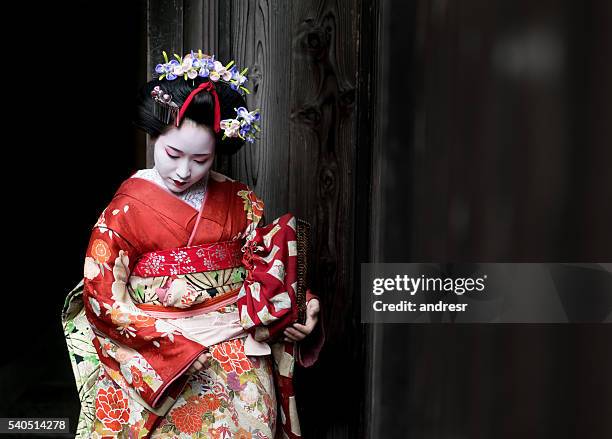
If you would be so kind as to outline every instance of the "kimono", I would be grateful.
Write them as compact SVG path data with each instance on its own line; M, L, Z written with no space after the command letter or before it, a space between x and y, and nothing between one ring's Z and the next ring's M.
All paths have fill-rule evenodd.
M246 185L211 171L205 201L201 212L157 184L142 178L130 178L123 183L94 226L85 259L83 282L68 295L63 314L64 329L82 406L76 437L99 438L300 438L300 431L292 380L296 359L300 362L300 346L275 340L285 326L296 320L295 218L288 214L261 228L264 205ZM207 367L193 375L185 372L203 352L210 352L212 357ZM309 366L318 354L322 340L320 336L309 357L300 363ZM194 244L185 247L191 235ZM315 297L308 290L306 300Z

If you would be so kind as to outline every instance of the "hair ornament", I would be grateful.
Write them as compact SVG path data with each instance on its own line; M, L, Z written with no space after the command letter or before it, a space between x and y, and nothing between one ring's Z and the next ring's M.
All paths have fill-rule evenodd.
M260 117L259 109L250 112L244 107L234 108L236 112L236 118L230 119L225 119L220 122L220 128L224 130L223 140L227 137L238 137L250 143L254 143L256 134L260 131L259 123Z
M160 86L155 86L151 92L151 96L154 100L156 105L154 105L154 115L161 121L166 124L170 124L172 121L176 120L180 109L176 103L172 101L172 96L164 91Z
M159 80L174 80L180 76L187 80L199 77L208 78L213 82L221 81L227 83L235 90L250 95L250 91L243 85L249 80L245 75L249 68L239 71L233 60L225 65L215 59L214 55L203 54L202 49L197 52L192 51L182 57L177 54L173 55L175 59L169 60L167 53L163 50L164 63L157 64L155 71L159 76Z
M223 130L223 139L230 138L239 138L252 144L256 139L256 134L261 130L259 125L260 117L259 109L250 112L244 107L233 108L236 112L236 118L220 120L220 109L219 98L213 84L220 81L229 84L231 88L241 94L250 94L250 92L244 85L248 80L246 76L247 68L239 71L232 61L225 65L215 59L215 55L205 55L198 49L197 53L193 51L182 57L174 53L174 59L169 60L166 51L162 52L165 62L157 65L154 70L159 76L160 81L164 79L172 81L182 76L186 80L192 80L200 77L210 79L194 89L182 105L178 106L172 99L171 95L167 93L159 86L155 86L151 94L156 103L156 115L163 122L167 124L173 122L178 127L188 106L196 94L202 91L208 91L213 95L215 108L215 116L214 131L217 133Z

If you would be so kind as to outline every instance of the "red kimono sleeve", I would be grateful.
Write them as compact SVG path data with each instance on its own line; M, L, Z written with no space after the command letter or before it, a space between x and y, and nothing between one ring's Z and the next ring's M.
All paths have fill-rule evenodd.
M177 328L160 319L153 318L138 308L130 298L127 287L128 278L140 253L130 240L130 229L138 225L126 223L127 206L117 210L110 207L105 212L116 217L105 220L103 214L93 230L86 254L84 272L84 303L87 317L96 336L94 343L99 357L109 377L121 387L134 389L142 400L152 407L159 406L170 389L172 396L186 381L185 372L197 357L207 350L204 346L183 336Z

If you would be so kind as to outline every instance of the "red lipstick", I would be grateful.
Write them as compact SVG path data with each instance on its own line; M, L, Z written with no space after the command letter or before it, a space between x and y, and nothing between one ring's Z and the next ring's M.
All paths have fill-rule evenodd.
M177 186L180 187L184 186L187 182L182 182L172 179L173 183Z

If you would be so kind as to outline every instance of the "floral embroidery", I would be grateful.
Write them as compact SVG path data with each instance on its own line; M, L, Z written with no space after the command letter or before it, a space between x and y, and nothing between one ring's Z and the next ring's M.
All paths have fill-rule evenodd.
M162 303L166 306L172 306L180 308L188 308L194 304L199 303L205 298L210 296L204 291L198 291L189 283L183 278L177 278L172 280L170 285L166 291Z
M135 337L135 333L136 329L134 327L130 326L132 322L128 313L122 311L119 304L117 302L113 302L112 306L106 303L103 304L106 311L106 315L110 315L111 321L113 324L117 325L116 329L121 334L127 337Z
M101 272L104 276L104 269L111 270L111 268L108 263L111 256L110 248L102 239L96 239L92 244L90 250L93 257L86 257L84 267L84 277L89 280L96 278Z
M111 252L109 247L107 243L101 239L95 239L92 245L91 250L92 255L97 262L101 264L105 264L109 260L111 256Z
M139 258L134 267L133 274L140 277L180 275L205 271L229 269L240 266L242 257L241 249L242 243L237 240L203 244L182 249L167 249L146 253Z
M228 387L232 390L236 392L239 392L243 390L245 386L245 384L241 384L240 381L239 376L233 371L232 371L228 373L227 381L228 383Z
M200 408L197 404L187 404L173 410L170 414L172 420L178 429L182 432L189 433L191 434L200 431L202 422Z
M164 383L161 378L145 358L134 349L127 347L120 347L108 339L99 339L105 354L115 359L119 364L120 373L116 373L114 370L108 369L107 372L115 381L120 381L132 385L133 388L139 391L145 390L144 383L154 392Z
M119 432L122 428L122 424L128 423L129 417L129 413L128 400L120 389L116 389L110 386L107 390L100 388L97 395L96 402L96 417L109 429L114 432Z
M130 350L123 348L117 348L115 352L114 351L114 356L115 360L119 362L120 364L124 364L128 362L133 356L133 354ZM106 350L112 349L111 344L112 343L107 343Z
M131 384L135 389L140 391L144 390L144 382L142 374L140 370L134 366L131 366L130 368L132 380Z
M119 302L125 303L129 303L130 301L127 296L127 291L126 286L129 275L129 256L124 250L120 250L113 267L113 273L114 279L111 290L113 299Z
M203 407L204 409L204 413L207 412L211 412L217 410L221 405L221 403L216 395L208 394L203 397L199 398L202 402Z
M133 321L132 322L137 328L141 328L150 327L154 326L156 322L154 318L146 314L131 314L129 318Z
M209 428L208 430L209 436L210 434L211 439L223 439L225 436L220 428ZM222 435L223 433L223 437Z
M227 253L225 249L221 247L219 247L215 249L213 254L214 254L216 258L220 259L224 259L227 257Z
M245 388L240 393L240 399L246 403L250 405L254 404L258 401L259 393L256 385L251 382L245 383Z
M95 260L91 257L86 257L85 259L84 270L84 274L85 278L91 280L98 276L99 275L101 270L100 269L96 260Z
M234 371L239 375L252 369L252 366L244 353L243 342L241 339L234 339L214 346L211 351L212 355L222 366L227 373Z
M172 251L171 254L174 258L177 263L190 263L191 261L188 255L188 253L182 250L178 250L180 251Z
M192 405L197 413L200 415L202 415L207 411L204 403L201 397L194 395L185 400L187 401L187 405Z
M276 405L273 383L269 376L271 372L271 359L267 357L258 362L257 370L253 369L239 377L235 371L226 373L221 363L213 357L209 367L200 373L193 375L182 394L177 400L173 408L158 424L152 436L153 439L184 437L200 437L226 439L238 437L257 439L273 439L271 428L275 424ZM233 391L229 385L229 378L236 381L242 392ZM222 345L235 343L232 341L221 342Z
M242 428L240 428L233 437L235 438L233 439L252 439L252 434Z
M174 334L181 334L175 327L162 320L155 320L155 328L157 332L161 333L162 337L166 337L172 342L174 342Z
M252 190L241 190L237 192L237 195L243 199L244 207L246 214L247 221L254 224L255 228L263 216L264 206L264 202L257 197ZM247 227L247 234L250 230Z
M140 263L144 274L148 275L157 274L161 267L165 262L165 256L153 254L148 257L142 259Z

